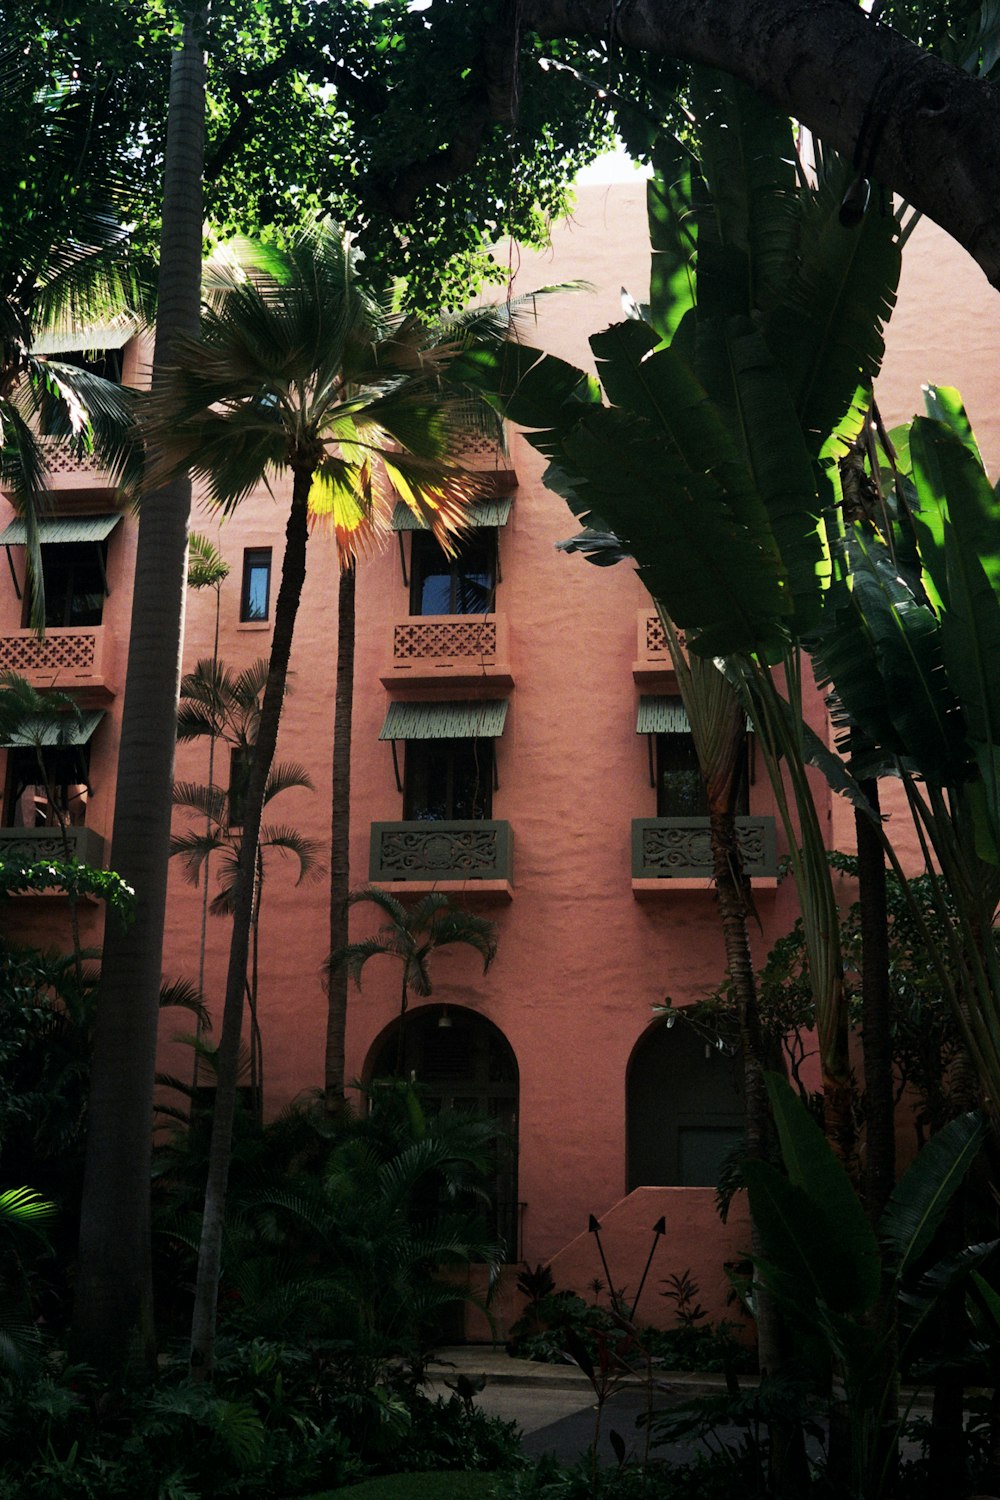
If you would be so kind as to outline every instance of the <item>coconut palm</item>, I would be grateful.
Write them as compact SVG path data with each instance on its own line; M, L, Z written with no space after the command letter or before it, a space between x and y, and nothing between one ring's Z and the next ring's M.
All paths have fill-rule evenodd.
M389 312L361 289L351 248L333 227L323 224L295 236L286 250L242 245L210 264L208 300L200 337L176 340L173 366L153 393L147 434L156 453L155 480L189 471L205 481L209 501L226 513L270 474L291 474L292 487L267 680L246 788L243 833L233 898L233 930L219 1053L219 1075L192 1344L193 1367L202 1374L211 1364L222 1227L253 903L254 872L264 794L275 750L311 524L331 526L345 558L370 545L380 514L379 500L394 490L446 546L476 485L448 456L457 443L456 402L443 395L441 374L455 348L435 342L417 320Z
M343 967L360 987L362 971L369 960L377 955L390 957L400 962L400 1017L397 1045L396 1072L401 1073L404 1057L405 1027L410 991L424 999L432 993L430 959L438 949L458 943L472 947L482 956L484 974L495 956L497 944L496 923L454 906L446 893L435 891L429 892L412 906L407 905L382 888L371 886L354 891L349 898L349 906L368 901L378 907L387 919L376 935L345 946L331 954L327 964L331 970Z
M127 929L112 923L105 937L100 1002L95 1033L85 1187L74 1316L75 1345L86 1362L119 1375L138 1356L151 1372L155 1366L150 1235L151 1129L168 864L179 655L191 489L186 473L161 487L140 512L128 662L119 754L111 864L136 891L135 915ZM197 331L200 302L203 218L202 177L205 117L204 39L208 12L204 0L185 5L182 43L172 60L165 155L153 384L158 385L178 334Z

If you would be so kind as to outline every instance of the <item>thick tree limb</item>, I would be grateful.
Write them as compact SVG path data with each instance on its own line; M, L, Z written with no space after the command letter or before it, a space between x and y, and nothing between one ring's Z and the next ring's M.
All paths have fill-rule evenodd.
M713 66L744 80L839 151L853 157L861 136L864 172L896 191L952 235L975 258L993 285L1000 287L1000 91L938 60L888 27L873 23L858 6L839 0L612 0L616 44ZM543 38L608 36L608 0L523 0L520 21Z

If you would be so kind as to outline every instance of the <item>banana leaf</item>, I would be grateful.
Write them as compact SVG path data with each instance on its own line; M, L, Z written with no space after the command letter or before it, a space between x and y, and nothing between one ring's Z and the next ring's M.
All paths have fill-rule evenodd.
M699 171L691 150L670 134L659 136L653 151L654 174L647 184L647 211L651 248L649 319L661 339L668 341L674 336L685 314L694 307L697 245L697 222L693 209L694 181Z
M981 1149L986 1133L985 1120L977 1113L968 1113L953 1120L929 1140L896 1186L879 1225L879 1237L886 1250L895 1260L897 1278L904 1279L922 1258L941 1224L949 1202Z

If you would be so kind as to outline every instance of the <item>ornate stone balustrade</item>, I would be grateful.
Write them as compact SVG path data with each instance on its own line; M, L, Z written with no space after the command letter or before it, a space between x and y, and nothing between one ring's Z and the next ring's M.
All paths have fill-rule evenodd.
M633 664L633 674L637 681L651 683L661 680L673 671L672 664L663 627L657 613L646 608L638 612L637 625L636 658Z
M93 456L76 457L65 442L58 438L44 437L40 441L46 467L45 485L48 490L63 492L79 491L113 493L117 487L114 480Z
M656 818L632 820L632 880L669 880L673 878L712 878L713 868L708 818ZM774 817L737 817L737 835L746 873L752 877L776 877L777 863Z
M373 823L371 832L370 881L382 884L398 882L512 881L512 837L510 823L502 821L422 821Z
M42 639L29 629L0 635L0 671L14 671L37 688L93 689L109 697L115 688L107 679L105 634L103 627L83 628L50 628Z
M32 862L38 862L50 859L60 861L66 858L62 835L58 828L0 828L0 859L16 856ZM97 869L104 868L104 839L93 829L80 826L66 829L72 857Z
M412 616L393 624L391 662L381 679L388 687L444 680L469 684L483 678L494 685L511 686L513 681L508 658L506 618L499 614L460 616Z

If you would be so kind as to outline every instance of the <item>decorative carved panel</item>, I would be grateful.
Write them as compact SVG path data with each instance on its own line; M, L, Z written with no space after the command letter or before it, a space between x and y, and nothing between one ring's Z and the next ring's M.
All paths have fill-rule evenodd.
M50 860L61 861L66 858L62 835L58 828L0 828L0 858L16 856L30 862ZM70 847L71 857L98 869L104 866L104 840L97 832L89 828L76 826L67 829L67 839Z
M497 650L497 627L495 619L488 617L457 617L446 622L435 620L422 621L418 616L410 620L395 625L393 639L393 661L407 661L423 659L495 657Z
M43 438L41 441L45 464L50 476L81 476L104 477L106 473L100 462L91 455L76 457L66 442L53 438Z
M708 819L639 819L633 821L633 879L712 876L713 866ZM773 876L776 872L775 831L773 817L737 818L737 836L746 874L752 876Z
M663 626L658 614L654 613L647 616L645 631L645 651L647 656L665 656L667 652L667 641Z
M418 881L477 879L510 879L511 869L509 824L503 822L427 822L373 823L370 876L373 881L411 880Z
M92 632L49 632L43 640L27 631L0 637L0 669L26 674L31 672L66 669L85 670L94 668L97 651L97 634Z

